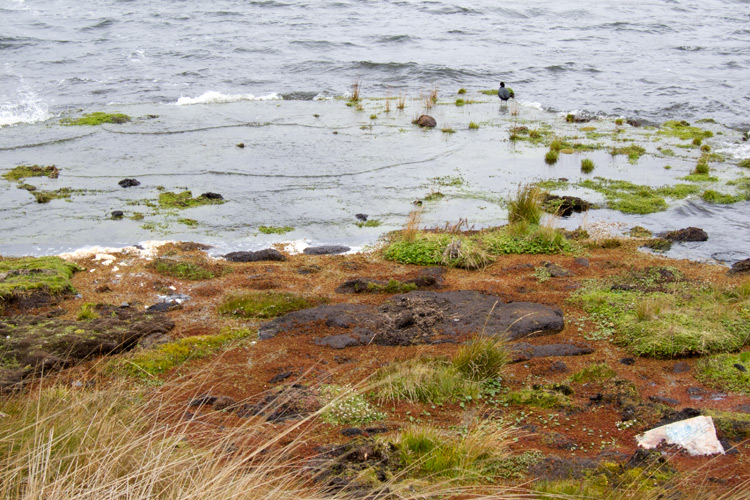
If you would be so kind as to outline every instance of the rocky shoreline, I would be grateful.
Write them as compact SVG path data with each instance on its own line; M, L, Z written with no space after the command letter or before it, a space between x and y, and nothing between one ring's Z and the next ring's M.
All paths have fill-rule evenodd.
M231 428L259 418L281 429L309 419L323 421L306 434L305 463L320 485L365 497L396 476L430 483L429 473L403 472L410 457L403 435L416 426L449 434L478 425L502 426L516 435L491 475L474 481L478 484L525 484L539 495L576 481L599 494L621 490L689 491L698 484L711 492L728 492L750 480L746 467L750 429L750 385L747 378L750 319L748 269L672 260L638 251L643 239L622 237L617 244L585 239L578 252L553 255L506 254L475 270L446 266L425 267L384 259L384 250L355 254L285 253L275 249L211 259L202 244L167 243L148 258L129 252L81 256L72 265L55 258L2 259L1 385L14 398L32 397L31 387L60 384L87 392L124 379L167 398L174 418L213 423ZM476 382L465 377L460 390L416 396L417 392L386 396L379 389L404 371L455 370L459 351L483 338L499 340L507 357L501 372ZM663 425L697 416L711 416L725 454L693 457L679 445L663 445L654 453L637 447L636 436ZM702 311L710 321L709 301L727 303L713 329L727 323L726 338L701 329L701 345L676 341L680 324L671 310ZM345 388L372 385L356 396L368 410L354 417L330 414ZM669 346L648 344L635 330L648 327L647 337L658 337L661 329L671 329ZM725 356L735 373L724 374ZM693 227L683 234L699 234Z

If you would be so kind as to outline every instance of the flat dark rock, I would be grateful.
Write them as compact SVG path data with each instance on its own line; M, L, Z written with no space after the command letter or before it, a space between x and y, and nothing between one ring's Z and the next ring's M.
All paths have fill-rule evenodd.
M228 253L222 257L231 262L246 262L269 261L285 261L288 259L282 253L274 249L271 248L257 251L241 251Z
M708 241L708 234L702 229L694 227L689 227L683 229L667 232L661 235L663 238L672 241L685 242Z
M594 349L585 344L559 344L533 345L526 343L520 342L509 345L509 348L514 356L513 362L521 362L536 358L585 355L593 353Z
M259 329L259 338L263 340L284 332L293 331L307 334L320 331L321 324L333 331L317 339L315 343L336 348L371 344L392 346L454 342L474 334L505 337L511 340L527 337L555 334L564 328L563 313L558 307L526 302L519 302L503 304L498 297L473 291L436 292L432 291L415 291L404 294L396 295L379 307L355 304L343 304L325 305L290 313L261 325Z
M126 188L138 186L141 184L138 180L131 178L127 178L117 182L120 187Z
M110 214L113 219L120 219L124 217L124 212L119 210L118 210L111 212L111 214Z
M578 197L570 196L560 196L547 193L544 198L543 203L546 207L550 208L554 207L555 213L557 215L565 217L569 216L574 212L583 212L590 209L591 203Z
M222 195L218 193L208 192L204 193L199 196L206 199L215 200L222 200L224 199Z
M340 254L345 253L351 250L351 248L346 246L338 245L326 245L322 246L307 247L302 252L307 255L319 255Z

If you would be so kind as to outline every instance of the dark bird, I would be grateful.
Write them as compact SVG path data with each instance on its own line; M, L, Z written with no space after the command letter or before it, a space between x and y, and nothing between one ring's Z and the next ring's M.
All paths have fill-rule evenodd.
M500 87L498 90L498 96L501 100L504 104L505 103L512 97L513 97L513 93L507 88L506 89L505 84L504 82L500 82Z

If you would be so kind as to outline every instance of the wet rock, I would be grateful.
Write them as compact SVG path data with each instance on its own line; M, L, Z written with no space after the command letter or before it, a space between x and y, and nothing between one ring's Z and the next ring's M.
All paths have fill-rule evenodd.
M689 364L681 361L675 364L672 369L673 373L678 374L686 373L690 372L691 369Z
M346 294L352 294L365 293L375 291L375 287L386 287L387 282L370 278L355 278L348 280L335 289L335 293Z
M536 358L571 356L587 355L593 353L594 349L585 344L558 344L532 345L527 343L519 342L509 345L509 348L513 354L513 358L512 362L521 362Z
M731 268L728 272L728 274L745 274L750 273L750 258L749 258L734 263Z
M100 317L87 321L75 321L47 318L20 316L0 320L0 366L18 366L19 368L0 368L0 379L12 385L22 382L35 373L43 371L47 373L74 365L83 360L95 356L112 354L129 350L148 337L164 335L175 326L169 318L161 314L152 314L106 305L97 305L94 309ZM0 390L8 388L0 384Z
M222 200L224 199L222 195L217 193L209 192L207 192L202 194L201 193L200 197L211 200Z
M358 213L354 215L359 221L366 222L368 219L368 214Z
M182 307L180 303L174 300L160 302L148 307L146 310L149 312L166 312L179 309Z
M433 128L437 125L436 120L432 117L428 115L421 115L416 119L414 123L421 127L428 128Z
M559 360L552 363L547 371L551 373L566 373L570 371L570 370L566 363L564 363L564 362Z
M118 185L123 188L126 188L138 186L141 184L138 180L131 178L126 178L118 182Z
M445 268L441 267L431 267L422 269L417 277L404 281L405 284L415 284L418 289L440 288L443 286L444 280Z
M549 335L562 331L564 324L563 313L558 307L526 302L502 304L498 297L473 291L436 292L431 291L415 291L394 296L380 307L355 304L342 304L326 305L290 313L261 325L259 333L260 340L270 338L282 332L296 331L302 333L309 333L315 330L314 326L323 324L331 328L346 328L351 330L341 337L341 332L332 332L332 336L325 336L318 341L326 345L364 345L372 343L379 345L406 345L454 342L477 332L482 332L486 335L505 336L511 340L532 336Z
M303 250L303 253L307 255L321 255L340 254L345 253L351 250L351 248L346 246L338 245L326 245L322 246L308 247Z
M546 210L557 215L565 217L569 216L575 212L581 212L589 210L591 205L590 202L584 200L578 197L570 196L562 196L546 193L542 203Z
M674 406L680 404L679 400L677 400L672 398L660 396L651 396L650 395L649 400L658 403L660 403Z
M683 242L708 241L708 234L702 229L694 227L689 227L683 229L667 232L661 235L665 239L672 241Z
M587 258L583 257L578 257L574 259L574 263L579 266L584 267L589 267L589 261Z
M119 210L117 210L110 213L112 219L122 219L124 216L124 212Z
M292 371L286 371L278 374L271 378L268 382L270 384L276 384L281 382L285 380L290 377L293 373Z
M741 372L747 372L747 368L742 364L738 363L736 363L732 366Z
M628 366L635 364L636 361L635 358L631 357L624 357L626 358L622 358L618 361L622 364Z
M296 272L299 274L304 275L315 274L321 271L321 267L314 265L309 265L305 266L298 267Z
M177 249L183 252L202 251L208 250L213 247L210 245L194 242L179 242L174 245Z
M571 272L561 267L554 263L548 262L544 262L543 265L548 271L551 277L566 277L571 275Z
M257 251L241 251L228 253L222 257L231 262L246 262L269 261L285 261L288 259L282 253L274 249L271 248Z

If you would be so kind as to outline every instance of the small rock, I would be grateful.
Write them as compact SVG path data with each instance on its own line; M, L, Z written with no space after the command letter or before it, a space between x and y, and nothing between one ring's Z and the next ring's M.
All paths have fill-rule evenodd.
M246 145L242 142L239 143L235 145L237 146L235 147L240 148L244 148L245 146Z
M747 370L745 366L739 363L735 363L733 366L737 369L742 372L746 372Z
M176 301L166 301L164 302L160 302L151 306L146 309L147 312L165 312L180 309L182 306Z
M201 194L200 198L201 197L212 200L222 200L224 199L222 195L217 193L210 192L206 192L206 193Z
M304 275L313 274L317 273L321 271L321 267L314 265L308 265L306 266L302 266L297 269L297 273L300 274Z
M118 185L121 187L126 188L138 186L141 184L138 180L130 178L126 178L118 182Z
M436 120L432 117L428 115L421 115L414 123L420 126L420 127L433 128L437 125Z
M111 213L111 218L116 220L118 219L122 219L124 216L124 212L119 210L117 210L112 212Z
M352 437L360 435L363 435L364 433L365 432L360 429L356 428L345 428L340 431L343 436L348 437Z
M189 407L193 407L207 405L212 405L217 399L217 397L211 395L205 394L197 397L191 400L188 404Z
M667 397L657 396L650 396L649 399L650 400L654 402L666 404L671 405L678 405L679 401L675 399Z
M589 267L589 261L587 258L583 257L578 257L574 259L574 263L579 266L584 267Z
M569 368L566 363L562 362L564 361L557 361L553 362L550 366L548 371L552 373L566 373L570 371Z
M351 248L346 246L338 245L326 245L322 246L308 247L303 250L303 253L307 255L321 255L340 254L345 253L351 250Z
M546 262L542 264L548 271L551 277L563 277L570 276L572 273L554 263Z
M292 371L287 371L278 374L271 378L268 382L270 384L275 384L280 382L290 377L293 373Z
M749 258L734 263L731 268L728 272L728 274L745 274L750 273L750 258Z
M624 365L628 365L627 366L635 364L636 361L635 358L629 357L625 357L621 359L620 358L619 362Z
M368 214L358 213L354 215L357 219L363 222L366 222L368 219Z
M694 227L689 227L682 229L668 232L663 234L662 237L668 240L682 242L708 241L708 234L702 229Z
M685 362L679 362L674 365L674 366L672 370L674 374L680 374L690 372L691 369L689 364Z
M257 251L241 251L228 253L222 257L231 262L246 262L269 261L285 261L288 259L284 255L277 250L271 248Z

